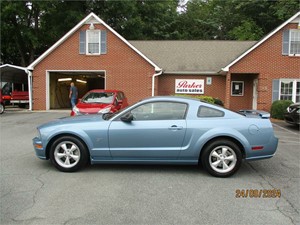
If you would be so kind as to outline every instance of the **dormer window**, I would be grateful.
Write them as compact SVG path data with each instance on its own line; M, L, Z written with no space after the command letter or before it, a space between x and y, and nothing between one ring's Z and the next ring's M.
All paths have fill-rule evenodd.
M284 30L283 33L283 43L282 54L285 55L296 56L300 56L300 29L291 29L289 30Z
M86 31L87 39L86 47L87 51L87 54L100 54L100 30L88 30Z
M93 55L97 55L106 54L107 52L107 32L104 30L99 30L93 29L95 30L90 29L85 31L80 31L79 42L79 54Z

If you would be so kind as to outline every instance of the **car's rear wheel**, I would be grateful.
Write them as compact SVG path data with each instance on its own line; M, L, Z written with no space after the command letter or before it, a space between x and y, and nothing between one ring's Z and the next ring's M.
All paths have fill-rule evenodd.
M58 170L65 172L74 172L80 169L87 164L88 160L88 154L87 150L85 146L81 141L74 137L70 136L64 136L55 140L51 146L50 151L50 159L51 161Z
M203 151L201 158L201 162L204 168L212 175L218 177L228 177L232 175L240 168L242 161L242 154L237 145L233 142L229 140L225 139L217 139L219 140L213 141L206 146Z
M5 108L3 104L1 102L0 105L0 114L2 114L4 112Z

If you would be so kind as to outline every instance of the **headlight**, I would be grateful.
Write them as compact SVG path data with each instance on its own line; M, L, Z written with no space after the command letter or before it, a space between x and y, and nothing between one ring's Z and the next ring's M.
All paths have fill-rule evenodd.
M107 107L107 108L102 109L99 111L97 112L100 113L104 113L102 114L106 113L109 113L111 109L111 107Z
M79 109L75 106L73 107L73 111L76 115L80 113Z

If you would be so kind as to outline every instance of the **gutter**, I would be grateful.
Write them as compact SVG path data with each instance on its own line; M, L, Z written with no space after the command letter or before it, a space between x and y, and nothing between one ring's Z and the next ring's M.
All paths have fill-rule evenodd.
M32 98L32 70L31 72L28 68L26 69L25 70L26 74L27 72L28 78L28 86L29 102L29 111L32 111L32 101L33 103Z
M159 70L154 72L157 72L153 74L152 79L152 96L154 96L155 84L155 77L160 76L162 74L163 70L159 68Z
M209 71L164 71L164 74L179 75L220 75L219 72Z

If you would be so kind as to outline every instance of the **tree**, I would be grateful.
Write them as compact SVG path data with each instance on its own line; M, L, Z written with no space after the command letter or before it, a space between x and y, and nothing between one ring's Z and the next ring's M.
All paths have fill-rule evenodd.
M143 1L139 0L129 1L112 1L90 0L88 4L89 9L98 15L110 26L127 39L132 40L141 40L172 39L178 39L179 35L176 29L176 25L178 14L176 10L178 6L178 0L158 1Z
M299 0L217 0L190 0L186 5L186 10L180 15L181 33L183 39L208 39L231 40L257 40L271 31L286 20L299 11Z
M35 59L53 44L64 34L76 24L85 15L85 3L78 1L74 2L56 1L43 1L33 0L31 1L1 1L1 62L25 66L29 65Z
M121 35L128 40L164 40L177 39L192 40L196 39L213 40L258 40L296 13L299 9L299 0L173 0L128 0L124 1L108 0L93 0L71 1L67 0L43 1L39 0L23 1L1 0L1 7L1 64L8 63L24 66L28 65L57 41L80 21L90 12L94 12Z

